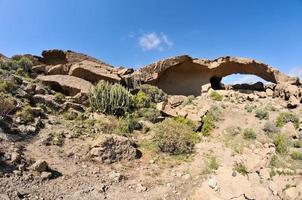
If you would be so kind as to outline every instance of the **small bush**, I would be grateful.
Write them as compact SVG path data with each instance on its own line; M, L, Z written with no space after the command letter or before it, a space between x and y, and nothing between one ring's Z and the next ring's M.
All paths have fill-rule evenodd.
M281 114L280 112L276 120L276 126L278 127L282 127L287 123L292 122L295 128L298 129L299 127L299 119L294 113L288 112L282 112Z
M257 136L253 129L247 128L248 129L244 129L243 134L243 138L247 140L251 140L256 139Z
M202 126L201 131L204 136L209 136L211 131L215 128L215 121L212 115L205 115L202 120L203 125Z
M0 92L0 119L2 119L12 111L15 107L15 103L14 99L10 96L6 95L5 94Z
M204 136L209 136L211 131L215 128L215 123L220 120L220 117L222 113L222 109L218 106L212 106L208 112L202 119L202 126L201 131Z
M247 167L243 164L245 163L240 162L236 162L234 165L234 170L243 175L247 175L248 174Z
M269 167L278 167L279 165L279 160L277 156L278 155L273 155L271 158L270 162L269 163Z
M166 93L165 93L160 89L158 87L146 84L143 84L138 87L139 90L143 92L149 97L151 102L158 103L166 100L168 96Z
M281 134L277 134L273 139L275 141L273 141L275 145L276 151L278 153L283 154L287 152L287 147L288 139L285 135Z
M65 95L61 93L58 92L54 94L54 100L59 103L63 103L65 99Z
M302 141L301 140L297 140L293 142L293 147L296 148L302 148Z
M250 105L246 105L245 108L245 110L249 113L253 112L254 107Z
M145 108L150 106L151 102L151 101L150 97L146 96L148 95L142 91L140 91L135 95L133 97L133 101L134 107L139 109L140 108Z
M291 158L294 160L302 160L302 152L296 151L295 151L291 153Z
M210 93L210 98L215 101L222 101L223 100L223 96L218 93L219 92L213 91Z
M270 118L269 117L269 115L268 111L262 108L258 108L257 110L256 108L255 115L255 116L261 120L266 119Z
M187 97L186 97L182 104L183 108L184 107L188 105L191 105L193 102L195 98L195 96L191 95Z
M128 116L124 118L119 118L117 126L114 132L115 133L119 135L122 135L127 136L132 133L133 133L134 130L138 130L142 128L137 119L132 116Z
M74 111L70 110L66 112L63 114L63 115L66 120L75 120L78 116L78 114Z
M9 93L13 91L16 87L13 81L9 80L0 80L0 92L7 93Z
M160 111L154 108L142 108L137 111L138 116L153 123L156 123L159 117L161 116Z
M167 119L162 122L157 124L155 128L154 129L154 141L159 150L163 152L169 153L173 155L183 154L190 153L193 151L195 143L197 142L198 138L197 133L193 132L189 126L185 124L181 123L178 122L173 119Z
M16 115L18 117L20 117L22 123L27 124L34 121L34 115L32 109L33 108L29 105L26 105L26 106L22 108L22 110L17 112Z
M132 105L132 96L129 91L122 86L118 84L113 85L107 82L102 80L94 87L92 89L90 93L90 104L93 109L93 110L98 111L105 114L121 116L123 116L128 110L129 112Z
M277 128L275 124L269 121L267 122L266 122L263 128L263 131L270 134L273 133L279 133L280 131L280 130L278 127Z
M195 129L195 125L193 121L184 117L180 116L179 116L174 119L177 123L178 123L186 125L190 127L191 127L192 131L193 130Z

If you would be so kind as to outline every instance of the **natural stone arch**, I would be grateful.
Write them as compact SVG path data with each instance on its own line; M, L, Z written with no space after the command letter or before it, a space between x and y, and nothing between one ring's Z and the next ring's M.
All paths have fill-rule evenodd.
M268 65L252 59L233 57L221 57L215 60L199 59L194 59L188 56L180 56L171 58L157 62L143 68L133 75L140 78L141 82L155 85L162 89L169 94L176 95L200 95L201 90L201 86L210 83L215 83L214 87L218 87L223 77L234 74L253 74L269 82L276 83L297 83L298 78L289 77L276 69Z

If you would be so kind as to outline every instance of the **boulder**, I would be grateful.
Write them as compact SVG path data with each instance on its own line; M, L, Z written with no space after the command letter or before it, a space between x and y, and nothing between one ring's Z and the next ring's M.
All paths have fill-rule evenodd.
M104 135L106 136L101 136L94 141L91 149L89 155L93 160L100 161L100 162L109 164L122 160L130 160L134 159L139 158L140 153L135 146L135 143L131 140L125 137L114 135Z
M47 95L37 94L32 97L33 102L37 104L38 103L44 104L50 107L55 109L59 109L61 108L60 103L59 105L56 101L55 103L54 96L52 95Z
M106 68L99 64L91 61L86 61L86 60L81 62L73 64L71 68L70 67L69 75L81 78L93 83L97 83L101 80L105 80L112 83L117 83L121 82L121 78L116 74L113 73Z
M48 163L46 161L42 160L40 160L36 161L30 168L34 171L41 172L47 172L45 171L49 170Z
M52 66L47 70L47 74L50 75L67 75L69 70L69 66L64 64L57 64L59 65Z
M55 90L63 93L66 95L73 96L81 92L84 93L88 94L92 85L91 83L85 80L73 76L65 75L48 75L46 76L39 76L38 79L42 81L45 84L50 86L51 87Z

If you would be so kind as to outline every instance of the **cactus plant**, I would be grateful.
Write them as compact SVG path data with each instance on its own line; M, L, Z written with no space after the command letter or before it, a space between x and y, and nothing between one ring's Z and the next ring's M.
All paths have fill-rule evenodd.
M92 108L96 111L98 111L105 114L121 116L125 114L126 112L130 110L132 103L132 96L129 91L119 84L115 84L113 85L107 82L102 80L96 86L91 89L90 96L90 104Z

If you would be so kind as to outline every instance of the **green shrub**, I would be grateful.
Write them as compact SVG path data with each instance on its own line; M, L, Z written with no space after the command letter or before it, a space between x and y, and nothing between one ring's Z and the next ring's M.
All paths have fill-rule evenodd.
M138 116L153 123L156 123L158 119L161 115L159 110L149 107L151 108L142 108L137 111Z
M119 118L117 126L115 130L114 131L115 134L127 136L132 133L133 133L134 130L138 130L141 129L141 126L136 118L132 116L126 116L128 117L120 118Z
M244 128L243 134L243 138L247 140L257 139L256 138L257 136L253 129L249 128L245 129Z
M191 95L187 97L186 97L182 104L183 108L184 107L188 105L191 105L193 102L195 98L195 96Z
M243 175L247 175L248 174L247 167L243 164L245 163L240 162L236 162L234 165L234 170Z
M33 108L29 105L27 105L23 107L22 110L17 112L16 115L18 117L20 117L22 123L27 124L34 121L34 115L32 109Z
M249 113L253 112L254 106L248 105L246 105L245 108L245 110Z
M292 122L295 128L298 129L299 127L299 119L294 113L288 112L282 112L281 114L280 112L276 120L276 126L279 127L283 127L286 123L291 122Z
M268 111L262 108L258 108L257 110L256 108L255 115L255 116L261 120L264 119L268 119L269 118L269 114Z
M13 91L16 87L13 81L9 80L0 80L0 92L7 93L9 93Z
M211 131L215 128L215 123L220 120L220 117L222 113L222 109L218 106L212 106L209 110L207 114L202 118L202 126L201 131L204 136L209 136Z
M2 119L8 115L14 108L15 110L15 102L13 98L12 97L1 92L0 93L0 119Z
M146 84L145 84L138 86L139 91L141 91L145 93L150 99L151 102L158 103L166 100L168 96L166 93L165 93L160 89L158 87Z
M210 93L210 98L215 101L222 101L223 100L223 96L218 93L219 92L213 91Z
M203 172L203 173L208 174L209 174L218 169L219 167L219 161L216 156L212 155L210 155L206 158L205 163L205 168Z
M18 62L17 60L19 66L26 72L32 71L31 70L32 65L33 67L33 63L29 58L22 56L19 60L18 58Z
M201 131L204 136L209 136L211 131L215 128L215 121L212 115L205 115L202 120L202 126Z
M293 142L293 147L298 148L302 148L302 140L297 140Z
M269 167L278 167L279 165L279 160L277 156L278 155L273 155L270 160L269 165Z
M295 151L291 153L291 158L294 160L302 160L302 152L296 151Z
M192 131L193 130L195 129L195 125L193 121L182 116L177 116L174 120L178 123L186 125L190 127L191 127Z
M150 106L151 101L150 97L146 96L148 95L142 91L140 91L135 95L133 97L133 101L134 107L139 109L140 108L146 108Z
M280 130L278 127L277 128L275 124L269 121L267 122L266 122L263 128L263 131L270 134L273 133L279 133L280 131Z
M98 111L105 114L121 116L125 114L128 110L129 112L132 105L132 96L129 91L122 86L118 84L113 85L107 82L102 80L94 87L92 89L90 93L90 104L93 109L93 110Z
M281 134L276 134L273 139L274 145L275 143L276 152L282 154L286 153L287 151L287 147L288 139L285 135Z
M193 132L191 129L191 127L185 124L181 123L178 122L173 119L169 118L160 123L157 124L154 129L154 141L159 150L163 152L169 153L173 155L190 153L193 152L194 146L198 140L198 138L197 133Z
M66 120L73 120L77 119L78 115L75 111L70 110L68 111L63 114L63 115Z
M63 103L65 99L65 95L61 93L58 92L54 94L54 100L59 103Z

